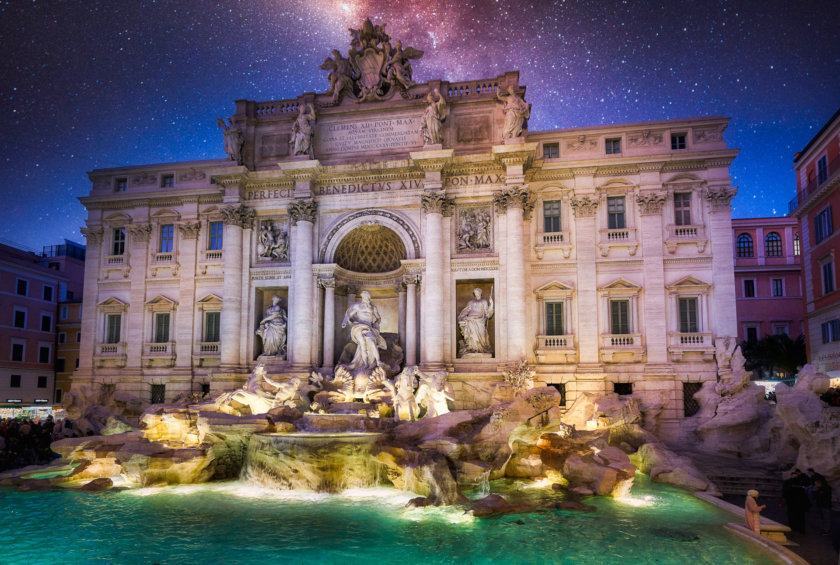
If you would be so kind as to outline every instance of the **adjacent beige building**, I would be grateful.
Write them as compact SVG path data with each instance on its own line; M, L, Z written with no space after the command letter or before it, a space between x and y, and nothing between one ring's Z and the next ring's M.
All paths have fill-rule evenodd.
M583 391L632 393L664 407L664 433L674 432L684 414L684 404L704 380L715 379L714 340L737 335L730 200L735 194L728 168L737 153L722 140L727 118L714 117L528 132L526 94L516 71L484 81L414 83L395 72L340 74L343 59L335 64L332 92L270 102L238 101L229 122L223 122L228 159L104 169L91 172L92 192L82 200L89 213L85 231L88 239L80 366L73 382L105 382L154 400L169 400L186 391L231 389L241 384L260 358L272 373L308 375L313 368L329 374L347 356L350 337L342 322L346 309L367 289L381 314L381 331L404 364L448 372L459 409L486 406L502 372L526 358L541 380L564 390L568 403ZM458 319L478 287L494 306L486 325L490 348L468 352ZM285 352L261 358L262 342L255 332L276 295L288 318ZM382 37L363 39L351 56L362 62L385 49Z

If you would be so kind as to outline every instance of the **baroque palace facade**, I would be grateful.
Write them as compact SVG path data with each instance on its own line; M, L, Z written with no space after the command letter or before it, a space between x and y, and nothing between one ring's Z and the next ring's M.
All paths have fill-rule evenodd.
M351 338L341 319L367 290L381 317L380 328L399 364L448 372L457 408L485 407L504 372L525 358L541 382L558 386L571 403L579 393L616 391L662 405L665 425L675 431L700 383L716 379L715 340L737 335L730 200L736 194L727 170L737 152L724 143L725 117L696 118L534 132L526 130L530 109L516 71L486 81L413 83L410 63L423 53L391 42L382 29L367 25L354 33L349 59L336 52L321 68L331 70L329 92L270 102L238 101L229 123L221 119L228 159L104 169L91 172L92 192L82 200L88 211L81 361L74 383L101 382L158 402L185 392L228 390L240 386L259 360L274 374L306 376L314 369L328 375L347 355ZM285 315L285 334L267 355L257 329L275 301ZM488 343L476 346L459 323L478 298Z

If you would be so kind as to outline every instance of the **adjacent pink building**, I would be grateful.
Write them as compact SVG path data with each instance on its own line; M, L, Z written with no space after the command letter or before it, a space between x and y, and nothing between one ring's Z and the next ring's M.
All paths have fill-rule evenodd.
M732 220L735 262L736 304L739 340L757 340L769 334L786 334L794 338L804 332L803 319L803 292L801 262L801 236L797 218L782 217L778 218L756 218L736 219Z
M837 277L837 263L840 258L840 233L833 227L840 219L834 220L840 212L840 109L794 158L797 186L797 196L791 203L791 216L797 217L801 225L805 303L806 337L809 361L817 365L819 369L834 376L840 376L840 283Z

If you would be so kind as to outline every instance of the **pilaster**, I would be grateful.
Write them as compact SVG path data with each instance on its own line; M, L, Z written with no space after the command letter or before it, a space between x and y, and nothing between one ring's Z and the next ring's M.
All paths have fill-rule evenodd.
M176 343L176 367L185 370L191 370L192 365L193 341L195 337L195 318L194 314L195 292L195 275L197 248L201 231L201 221L190 220L178 224L179 238L178 247L180 267L179 272L179 311L175 316L172 340Z
M311 354L311 343L313 331L314 301L313 268L313 231L317 210L317 203L311 199L293 201L289 206L289 213L292 223L291 250L292 277L289 301L290 309L289 335L290 339L289 360L296 369L309 369L313 361Z
M712 321L713 326L712 330L716 336L737 336L737 321L735 308L731 307L736 301L735 292L733 242L731 215L731 201L737 193L737 187L720 186L707 188L703 195L708 204L709 235L712 254L713 288L712 311L716 313Z
M255 211L244 206L225 206L221 210L224 224L223 243L224 250L223 287L223 301L220 322L221 345L220 360L223 369L237 370L240 363L243 309L242 298L242 262L243 258L242 241L243 229L251 225L255 217Z
M574 215L577 259L577 295L578 301L577 314L578 318L577 325L578 330L579 360L580 364L599 364L599 334L597 292L596 248L595 244L597 233L596 219L599 202L597 198L587 196L572 198L570 204Z
M147 223L137 223L128 225L131 268L129 277L130 283L128 317L126 325L126 368L140 368L142 364L142 353L144 344L151 336L144 335L144 312L146 296L145 290L147 267L149 256L149 242L153 227Z
M647 354L647 361L651 364L668 363L667 338L667 322L668 318L667 301L665 290L663 246L662 242L663 226L662 212L667 198L666 193L659 191L646 191L635 197L641 218L641 240L644 269L644 313Z

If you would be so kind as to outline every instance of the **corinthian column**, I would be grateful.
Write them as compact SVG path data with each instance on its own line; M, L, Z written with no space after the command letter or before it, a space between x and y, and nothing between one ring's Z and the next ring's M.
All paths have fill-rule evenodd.
M224 224L223 243L224 276L223 281L223 301L220 322L221 345L220 360L222 366L238 366L240 359L240 342L242 338L242 331L241 322L243 314L242 309L242 230L254 221L255 211L241 205L236 207L230 206L221 209Z
M524 214L533 207L527 186L512 186L494 195L496 206L506 210L506 289L505 298L508 324L507 325L508 362L525 358L527 353L527 344L525 310L525 262L524 239Z
M425 365L437 366L443 363L444 346L443 341L444 332L443 323L444 318L443 289L443 214L451 204L446 198L443 191L436 191L423 194L421 200L425 216L425 224L424 241L426 264L424 291L422 297L421 362Z
M417 337L417 315L416 296L417 276L410 276L405 279L406 291L406 316L405 343L406 347L405 352L405 366L412 366L417 364L417 355L416 351Z
M289 338L290 336L289 360L294 365L306 368L311 367L312 339L313 331L312 322L314 315L312 268L313 242L313 230L317 209L316 201L311 200L296 200L289 205L289 212L292 223L291 252L292 275L289 305L290 309Z
M323 368L332 370L334 363L334 344L335 322L335 279L321 279L320 284L325 291L324 300L323 331Z

